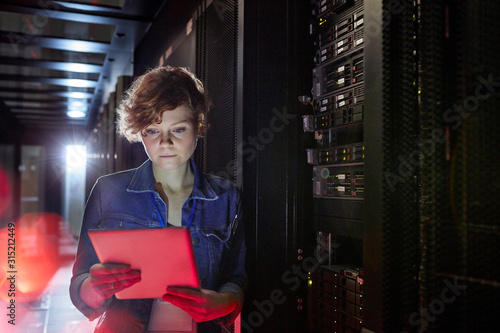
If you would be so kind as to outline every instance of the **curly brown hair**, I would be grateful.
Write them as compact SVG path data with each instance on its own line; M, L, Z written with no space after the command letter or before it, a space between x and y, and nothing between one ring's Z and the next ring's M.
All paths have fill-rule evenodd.
M189 117L199 137L203 137L208 128L207 116L211 103L202 83L195 75L185 68L166 66L152 69L137 78L126 92L124 98L117 108L118 119L117 123L118 133L124 136L129 142L139 142L144 129L151 124L161 122L163 112L173 110L180 106L187 106L191 111Z

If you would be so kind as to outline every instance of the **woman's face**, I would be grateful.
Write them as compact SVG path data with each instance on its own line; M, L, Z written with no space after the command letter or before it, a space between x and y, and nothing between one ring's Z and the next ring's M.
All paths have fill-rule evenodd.
M157 124L155 123L148 126L143 132L146 136L142 136L142 141L148 156L156 166L164 170L174 170L186 164L194 152L196 145L197 132L189 117L190 109L185 106L180 106L171 111L165 111L162 116L161 123Z

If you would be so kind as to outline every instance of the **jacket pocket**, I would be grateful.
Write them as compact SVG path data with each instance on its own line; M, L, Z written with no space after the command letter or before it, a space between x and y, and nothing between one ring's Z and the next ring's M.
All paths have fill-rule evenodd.
M101 220L98 226L99 229L121 229L119 228L128 229L133 229L148 228L150 223L145 221L142 221L133 216L125 214L106 214Z
M231 238L231 236L235 233L238 226L238 219L236 215L231 222L224 225L201 228L200 230L202 234L209 238L214 238L224 243L228 242Z

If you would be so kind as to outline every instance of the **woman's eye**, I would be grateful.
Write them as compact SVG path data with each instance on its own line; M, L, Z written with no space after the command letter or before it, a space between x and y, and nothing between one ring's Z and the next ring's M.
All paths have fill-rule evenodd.
M146 131L146 135L147 134L151 135L159 133L158 132L158 130L152 129L146 129L145 133Z
M182 133L186 130L183 126L182 128L176 128L172 130L173 133L178 134Z

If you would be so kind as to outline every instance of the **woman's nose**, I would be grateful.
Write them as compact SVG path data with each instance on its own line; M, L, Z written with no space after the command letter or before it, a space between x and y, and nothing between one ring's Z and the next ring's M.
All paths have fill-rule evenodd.
M162 134L160 144L172 145L173 143L171 136L169 132L165 132L167 133Z

